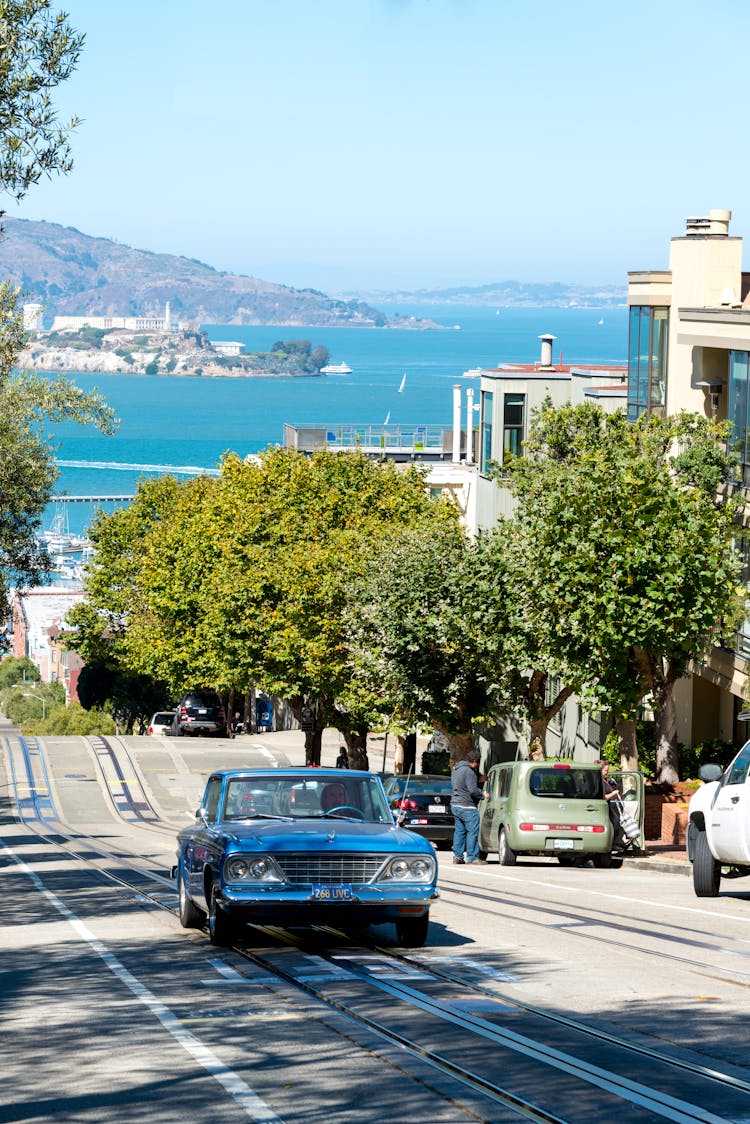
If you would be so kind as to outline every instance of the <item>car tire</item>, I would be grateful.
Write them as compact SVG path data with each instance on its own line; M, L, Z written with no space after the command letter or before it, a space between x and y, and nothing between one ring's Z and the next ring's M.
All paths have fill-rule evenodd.
M604 853L597 853L592 856L594 867L600 869L610 869L613 864L613 858L611 852L606 852Z
M236 936L236 927L230 916L224 909L218 899L216 887L212 885L209 901L208 923L209 937L212 944L219 947L227 947L232 945Z
M396 921L396 927L397 939L400 946L406 948L419 948L423 947L427 939L429 924L429 913L425 914L419 917L405 917Z
M721 877L721 866L711 853L705 830L700 830L696 833L693 867L693 882L695 894L700 897L717 897L719 892Z
M516 864L516 854L511 848L508 842L506 833L504 828L500 828L498 835L498 858L501 866L510 866Z
M181 864L177 873L179 902L178 914L180 922L183 928L202 928L205 921L205 913L197 907L187 893Z

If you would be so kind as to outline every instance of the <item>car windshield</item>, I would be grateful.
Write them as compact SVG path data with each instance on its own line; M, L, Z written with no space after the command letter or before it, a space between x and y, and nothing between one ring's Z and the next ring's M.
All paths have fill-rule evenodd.
M576 799L603 799L602 775L598 769L583 769L568 767L545 766L531 770L528 778L530 791L533 795L541 797Z
M392 823L392 816L377 779L367 775L351 775L327 779L323 777L311 779L308 773L296 775L252 777L246 776L230 777L227 783L223 819L232 820L275 818L338 818L377 823Z
M414 776L409 779L405 777L398 778L393 781L391 787L391 792L399 795L407 791L414 794L418 793L451 794L451 779L447 777Z

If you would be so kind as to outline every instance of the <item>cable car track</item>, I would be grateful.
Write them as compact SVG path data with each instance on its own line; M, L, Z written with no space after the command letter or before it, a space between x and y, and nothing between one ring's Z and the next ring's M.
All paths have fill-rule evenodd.
M602 911L599 916L583 913L575 914L564 905L540 904L537 898L521 902L510 896L502 897L497 894L483 893L477 886L467 890L466 884L460 888L441 882L441 894L445 900L452 894L459 900L450 902L452 906L474 911L477 901L493 907L503 906L519 911L549 915L557 914L564 919L559 926L571 935L584 941L607 945L621 951L633 951L632 939L645 937L658 942L672 944L676 943L714 952L726 952L726 944L732 938L722 937L723 946L681 935L673 936L663 932L664 918L661 922L661 929L639 927L635 924ZM733 956L745 956L749 960L747 971L740 968L707 964L705 959L695 960L667 950L659 950L660 958L683 966L706 978L718 979L745 988L750 987L750 951L732 952ZM609 929L626 933L630 941L618 940L584 929L587 924L591 926L605 926ZM550 928L544 921L531 918L522 918L521 923L535 927ZM507 914L497 909L498 915L507 920ZM472 903L460 900L470 898Z

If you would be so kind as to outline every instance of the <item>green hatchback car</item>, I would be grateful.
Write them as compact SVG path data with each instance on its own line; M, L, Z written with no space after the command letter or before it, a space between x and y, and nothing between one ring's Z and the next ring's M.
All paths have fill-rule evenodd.
M564 866L592 859L596 867L612 866L612 827L603 791L601 771L599 765L549 759L543 762L526 760L502 763L492 767L484 785L489 797L480 802L480 857L486 858L488 853L496 851L501 865L513 865L518 855L555 856Z

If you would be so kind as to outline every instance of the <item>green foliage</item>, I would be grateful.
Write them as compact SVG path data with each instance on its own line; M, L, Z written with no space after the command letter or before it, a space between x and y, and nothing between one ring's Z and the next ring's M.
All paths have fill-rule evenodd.
M158 354L150 363L146 365L145 370L145 374L150 376L157 375L159 371Z
M0 64L0 189L17 200L24 196L31 185L37 183L42 176L68 172L73 165L67 133L77 125L75 118L65 125L60 125L51 97L51 92L70 77L77 64L84 38L69 25L65 13L53 14L50 0L4 0L1 11L3 48Z
M421 763L421 769L423 773L437 775L450 775L451 769L449 751L445 750L426 751L422 754Z
M631 425L622 414L605 415L598 406L587 404L554 410L545 406L535 418L524 456L512 464L512 486L518 501L517 517L508 527L508 549L518 595L519 630L534 640L538 657L593 705L622 714L634 713L641 700L649 694L659 722L671 715L673 685L692 659L698 658L729 629L741 613L738 560L733 549L735 502L716 489L731 477L732 467L723 452L726 428L694 414L665 419L644 416ZM659 774L662 780L676 779L677 744L666 734L660 742Z
M113 734L117 731L112 716L101 710L85 710L77 702L71 702L68 707L57 708L47 716L45 722L40 719L25 721L22 726L22 733L37 735L68 735Z
M114 432L115 418L99 395L89 395L65 378L50 380L16 370L17 359L24 342L23 318L17 307L19 290L3 283L0 287L0 614L8 611L8 587L12 584L21 588L38 581L46 566L46 554L38 544L37 536L44 511L50 500L57 473L54 461L54 448L44 433L43 426L50 421L74 420L82 423L93 422L104 432ZM2 83L0 63L0 91Z
M651 778L655 775L656 767L656 725L653 721L639 720L635 722L636 732L636 741L638 753L638 768L646 778ZM618 770L621 766L621 760L616 729L611 729L606 737L601 750L601 757Z
M103 659L94 659L81 670L78 682L78 697L85 710L106 709L120 726L124 727L129 734L136 726L142 731L146 726L152 714L161 709L169 709L170 697L166 684L161 681L155 681L149 676L130 673Z
M681 779L696 779L701 766L708 763L719 763L724 770L737 753L737 748L732 741L716 738L697 744L690 748L682 747L680 757Z
M0 691L20 683L28 683L32 685L40 681L40 673L38 667L27 657L18 658L14 657L6 657L0 664Z
M87 600L68 615L78 630L76 646L87 661L98 658L119 669L165 680L174 695L196 683L244 691L252 680L268 693L291 699L314 698L324 721L341 729L365 729L393 711L385 691L368 687L356 677L349 654L345 615L355 581L366 571L374 544L399 534L406 527L456 525L457 516L451 504L428 497L422 471L373 463L361 454L318 453L310 459L291 450L276 449L266 452L257 466L230 455L223 462L220 478L201 477L180 483L168 477L142 483L132 506L99 518L90 533L98 552L87 582Z
M49 718L54 711L65 707L65 692L63 686L58 683L45 684L38 682L33 684L33 688L22 683L6 688L0 692L0 703L2 710L14 725L21 726L30 722L42 721L42 714Z
M438 727L450 736L470 737L471 721L487 716L503 702L507 670L505 664L508 608L503 577L503 559L489 539L468 540L455 522L405 531L393 539L373 544L370 563L356 590L349 612L349 626L357 669L373 688L382 683L399 712L413 722Z

